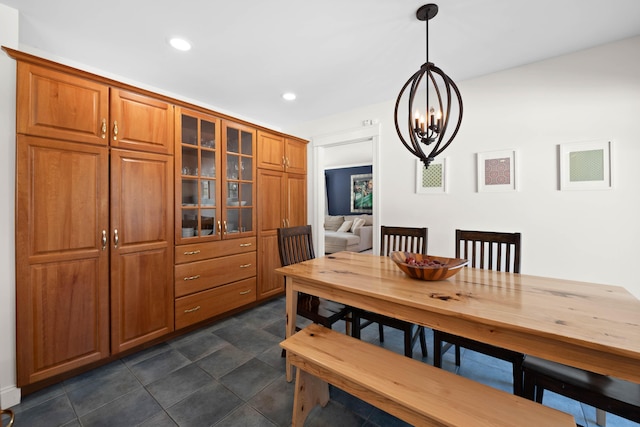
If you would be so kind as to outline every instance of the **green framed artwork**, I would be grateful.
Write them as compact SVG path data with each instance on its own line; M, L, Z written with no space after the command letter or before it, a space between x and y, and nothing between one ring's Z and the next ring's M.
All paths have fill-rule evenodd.
M612 188L612 141L592 141L588 142L565 143L559 146L560 181L560 190L595 190L608 189Z
M356 213L372 213L373 207L373 183L372 174L358 174L356 175L351 175L351 202L350 211Z
M447 158L436 158L431 163L427 169L421 160L416 160L416 193L421 194L442 194L447 192Z

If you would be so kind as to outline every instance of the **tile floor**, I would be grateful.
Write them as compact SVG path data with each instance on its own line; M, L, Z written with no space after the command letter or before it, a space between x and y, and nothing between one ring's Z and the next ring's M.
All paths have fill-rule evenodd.
M293 383L287 383L284 374L284 362L278 345L284 334L284 298L278 298L258 307L181 337L125 358L25 397L20 404L12 408L16 415L14 427L97 426L195 426L290 426L293 397ZM325 408L316 407L309 416L306 426L346 426L386 427L403 426L407 424L333 387L330 402ZM465 350L459 374L507 391L512 391L510 364ZM595 409L547 392L544 403L572 414L582 426L595 427ZM391 329L385 332L385 347L403 354L402 335ZM607 427L633 426L638 424L607 414ZM377 343L377 327L363 329L362 339ZM443 369L454 370L453 354L446 354ZM422 359L418 345L413 358ZM431 354L422 361L432 364Z

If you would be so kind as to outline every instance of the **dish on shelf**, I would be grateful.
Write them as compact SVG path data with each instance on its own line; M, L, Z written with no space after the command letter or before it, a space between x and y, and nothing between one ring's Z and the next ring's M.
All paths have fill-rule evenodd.
M401 251L395 251L390 254L391 258L402 271L410 277L417 279L430 281L443 280L453 276L461 270L469 261L465 259L450 258L427 255L413 253Z

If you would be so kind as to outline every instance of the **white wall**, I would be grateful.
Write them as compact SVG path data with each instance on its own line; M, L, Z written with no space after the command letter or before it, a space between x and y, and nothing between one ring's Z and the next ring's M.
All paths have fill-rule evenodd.
M15 108L16 62L0 51L0 110L0 201L0 237L0 308L0 407L4 409L19 403L20 395L16 385L15 360L15 239L14 222L15 152ZM18 11L0 4L0 45L18 48Z
M523 233L522 273L618 285L623 286L640 298L640 280L634 271L637 243L640 238L640 183L640 73L640 36L599 47L458 83L464 100L464 118L459 135L445 153L449 160L449 193L445 195L415 194L415 160L399 141L393 123L394 100L339 114L290 128L286 132L308 138L359 126L363 120L380 120L381 130L379 171L380 203L379 224L398 225L423 225L429 227L429 252L445 256L454 255L454 232L456 228L501 231L519 231ZM614 140L614 189L601 191L558 191L558 175L557 146L561 143L592 140ZM476 153L504 149L516 149L519 157L519 191L508 193L476 193ZM407 76L398 76L399 89Z

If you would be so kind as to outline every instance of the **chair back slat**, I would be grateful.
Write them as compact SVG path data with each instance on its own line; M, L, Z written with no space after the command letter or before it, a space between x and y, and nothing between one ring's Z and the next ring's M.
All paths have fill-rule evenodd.
M312 230L310 225L304 225L295 227L279 228L277 232L279 253L282 266L286 266L315 258L315 253L313 247Z
M414 253L427 254L428 228L404 227L399 227L381 226L381 237L380 256L387 256L394 251L402 251Z
M465 230L456 230L456 258L463 258L471 260L471 267L476 268L518 273L520 273L520 263L521 233L489 232Z

